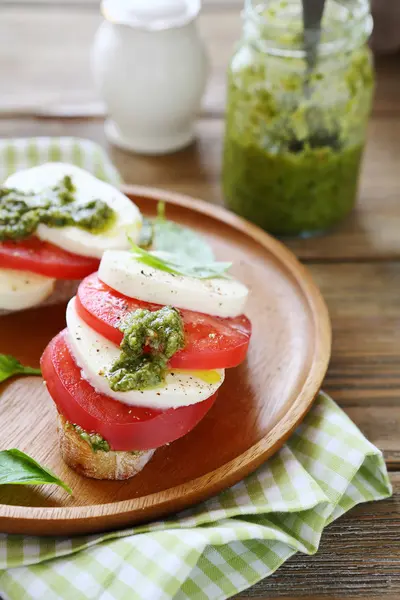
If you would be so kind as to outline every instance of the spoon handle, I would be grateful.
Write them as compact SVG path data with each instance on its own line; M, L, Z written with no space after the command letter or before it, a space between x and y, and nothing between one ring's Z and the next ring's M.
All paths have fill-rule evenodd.
M304 47L306 54L307 67L309 72L312 71L316 63L318 50L321 34L321 22L324 10L325 0L302 0L303 11Z

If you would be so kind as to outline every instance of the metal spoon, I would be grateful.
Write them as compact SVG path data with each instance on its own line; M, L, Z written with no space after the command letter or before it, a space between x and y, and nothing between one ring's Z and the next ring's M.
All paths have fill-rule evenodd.
M325 5L325 0L302 0L303 14L303 38L304 48L306 55L306 63L307 67L306 78L306 91L309 95L310 90L309 81L310 76L316 65L318 54L318 48L321 37L321 22Z
M306 68L303 90L304 95L306 99L310 98L312 94L311 76L316 66L318 57L318 49L321 37L321 23L326 0L302 0L303 14L303 42L305 54ZM308 118L310 133L309 137L305 140L292 140L289 149L294 152L301 152L306 144L312 148L328 146L338 150L339 144L338 135L334 132L329 133L323 130L315 130L314 124L318 112L315 106Z

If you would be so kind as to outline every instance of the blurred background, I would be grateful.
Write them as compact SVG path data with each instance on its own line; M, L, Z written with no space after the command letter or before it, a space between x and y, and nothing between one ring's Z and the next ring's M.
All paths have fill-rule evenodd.
M0 0L0 67L2 75L2 83L0 87L0 115L8 111L12 113L60 116L102 115L103 107L98 100L90 71L89 54L94 35L101 21L99 0ZM203 7L200 19L200 29L211 57L212 72L204 102L205 111L211 113L222 109L224 102L224 76L234 44L239 39L241 27L240 16L243 0L202 0ZM372 44L377 53L384 54L400 51L400 0L371 0L375 23Z
M42 135L76 135L90 138L105 145L105 138L101 123L104 116L104 106L95 89L90 67L90 51L96 31L102 20L99 0L0 0L0 70L3 78L0 87L0 137ZM211 69L203 102L197 145L182 159L188 164L186 172L181 170L182 162L180 155L171 155L161 165L156 158L138 157L134 164L136 171L132 173L132 164L122 151L112 150L114 158L126 181L153 185L156 172L157 185L222 202L219 184L221 144L225 106L226 72L235 42L239 39L241 31L240 11L243 5L243 0L204 0L199 22L199 29L210 57ZM379 69L378 86L375 104L376 112L390 110L400 102L400 0L373 0L373 10L376 22L372 43L376 52ZM192 168L200 174L195 188L190 179Z

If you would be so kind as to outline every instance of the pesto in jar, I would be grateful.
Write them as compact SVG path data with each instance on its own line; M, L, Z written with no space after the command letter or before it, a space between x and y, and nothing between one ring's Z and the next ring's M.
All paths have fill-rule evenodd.
M71 176L65 175L57 186L35 193L22 192L17 189L5 188L0 188L0 241L16 241L32 236L40 224L44 224L50 227L59 227L74 226L93 233L103 232L113 224L115 219L115 211L100 199L91 199L84 203L77 202L75 196L76 191Z
M367 24L341 22L343 16L334 0L327 0L319 57L313 72L308 71L302 43L301 3L297 0L272 0L268 2L248 2L244 38L233 58L228 73L228 88L223 173L223 191L229 208L274 234L282 236L314 234L328 229L343 219L354 206L374 83L371 55L365 43ZM358 5L365 0L351 0L349 4Z

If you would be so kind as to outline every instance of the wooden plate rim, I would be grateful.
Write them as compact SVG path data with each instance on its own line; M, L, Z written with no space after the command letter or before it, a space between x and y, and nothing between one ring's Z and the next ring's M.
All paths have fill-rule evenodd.
M178 486L137 498L115 502L77 507L32 507L0 504L0 519L30 521L34 519L48 522L54 521L81 520L126 514L143 511L143 519L150 517L158 517L166 513L169 504L173 503L179 510L206 499L235 484L258 467L283 445L311 407L326 373L330 357L331 347L331 328L329 315L324 299L309 273L287 247L258 227L223 208L189 196L152 187L131 185L122 185L122 191L133 199L137 197L145 197L162 200L203 214L215 219L219 220L254 239L276 257L294 279L305 297L312 313L316 333L314 354L311 367L303 386L290 410L273 428L268 434L240 455L211 472ZM297 418L291 418L293 412Z

